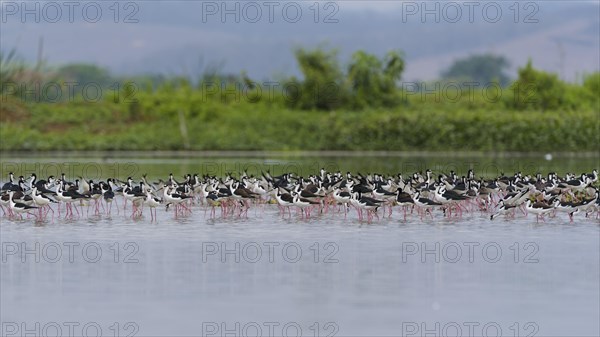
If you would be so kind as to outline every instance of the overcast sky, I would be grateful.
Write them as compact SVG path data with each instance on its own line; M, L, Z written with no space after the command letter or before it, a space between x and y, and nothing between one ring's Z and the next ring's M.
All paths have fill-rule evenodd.
M336 2L294 1L169 1L119 2L117 7L114 1L102 2L37 2L2 1L1 12L0 46L4 51L15 47L22 57L33 62L37 57L41 38L43 42L43 57L50 64L77 62L93 63L107 67L115 73L146 73L185 74L193 77L214 66L224 72L235 73L245 70L254 78L268 78L299 73L293 55L293 48L325 44L339 49L342 63L346 63L354 50L363 49L380 56L393 49L403 50L407 60L405 80L433 80L456 59L478 53L493 53L506 56L510 61L512 74L530 58L534 60L534 66L557 73L565 79L574 80L582 75L599 69L600 47L598 3L594 1L580 2L555 1L521 2L484 2L340 1Z

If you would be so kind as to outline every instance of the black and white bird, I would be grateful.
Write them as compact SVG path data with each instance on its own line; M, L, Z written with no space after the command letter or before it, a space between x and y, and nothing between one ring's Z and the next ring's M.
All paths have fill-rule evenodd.
M300 212L301 212L302 216L310 217L311 211L311 207L313 207L316 205L320 205L321 203L317 201L307 198L303 197L299 194L295 194L293 197L293 205L299 208Z
M15 202L13 199L14 191L10 191L8 192L9 198L9 206L12 211L16 214L20 214L19 215L22 220L22 214L25 213L30 214L37 218L37 216L33 213L29 213L32 211L38 209L38 207L26 205L26 204L19 202Z
M31 194L33 201L36 205L43 208L43 207L48 206L53 203L57 203L57 201L43 194L38 191L37 187L34 186Z
M156 208L162 204L162 199L160 199L151 194L151 190L149 187L146 191L146 198L144 201L144 205L147 205L150 209L151 217L151 221L155 221L157 219Z
M14 174L13 172L9 172L9 180L7 183L3 184L1 189L0 190L1 191L10 191L12 188L14 181Z
M550 205L540 202L532 202L531 199L527 199L526 204L525 202L527 211L536 214L536 221L539 222L539 218L541 217L543 222L544 221L545 221L543 216L548 213L549 213L554 210L554 207Z
M501 206L498 209L495 214L490 215L490 220L492 220L497 217L501 215L513 214L513 216L516 209L516 206L512 205L509 205L505 204L503 200L501 200L497 203Z
M578 212L579 212L577 205L571 202L562 202L558 199L554 201L553 206L556 210L556 211L566 213L568 214L571 222L573 222L573 215Z
M591 180L586 174L582 174L579 179L575 179L569 180L564 183L559 185L559 187L565 188L574 191L581 191L585 189L589 184Z
M344 191L337 187L335 188L334 188L332 196L335 201L338 205L342 205L344 209L345 216L347 215L349 204L351 200L351 196L350 192L346 191Z
M421 192L417 191L413 197L413 200L416 206L420 208L425 210L425 213L429 212L429 213L433 219L433 214L431 213L431 209L442 205L442 203L434 201L430 199L423 197L421 197Z

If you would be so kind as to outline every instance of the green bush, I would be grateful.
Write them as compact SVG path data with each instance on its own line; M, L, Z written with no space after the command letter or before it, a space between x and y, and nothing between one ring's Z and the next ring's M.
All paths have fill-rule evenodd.
M335 58L335 52L299 50L307 75L298 85L309 91L330 81L340 84L342 96L334 104L321 97L302 97L293 101L286 100L280 91L270 98L265 92L253 99L260 88L241 89L235 78L213 76L196 85L184 79L162 80L143 87L122 85L117 99L112 95L106 95L100 102L86 102L80 97L70 101L57 103L22 101L17 97L3 96L0 108L0 150L181 150L189 148L193 150L355 150L506 151L597 151L599 144L599 104L600 72L586 76L581 85L562 82L554 75L533 69L531 63L521 69L513 90L502 90L492 97L486 88L458 87L458 91L449 93L446 83L424 84L427 90L410 90L394 82L400 78L404 65L399 53L391 53L382 60L365 53L356 53L348 70L353 84L349 85ZM527 83L535 85L536 91L522 91ZM233 93L222 96L221 82ZM536 99L523 100L523 95Z

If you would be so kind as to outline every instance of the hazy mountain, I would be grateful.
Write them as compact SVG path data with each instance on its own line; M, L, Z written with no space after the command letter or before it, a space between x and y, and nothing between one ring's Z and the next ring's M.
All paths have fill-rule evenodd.
M496 8L487 4L487 16L483 9L485 2L473 9L470 23L469 7L461 2L448 5L444 2L429 2L427 8L439 14L438 23L434 14L422 15L421 2L354 2L320 3L317 19L313 2L279 2L272 15L273 23L269 22L269 13L266 2L227 2L229 10L239 5L240 23L235 22L234 14L228 14L222 23L220 2L182 1L166 1L122 2L117 15L112 2L102 3L102 14L96 23L85 22L81 7L74 9L73 22L69 22L67 7L62 7L62 15L57 23L50 23L54 8L40 4L40 22L36 23L33 15L22 17L3 1L0 34L1 48L5 50L16 47L23 57L31 61L37 57L39 40L43 38L43 56L51 64L74 62L96 63L107 67L116 73L143 73L184 74L197 78L206 68L217 67L228 73L238 73L245 69L251 77L261 79L298 73L293 56L293 47L323 44L340 49L341 60L346 61L354 50L363 49L381 55L391 49L402 49L408 59L404 80L430 80L435 78L456 59L470 54L488 52L504 55L510 60L513 73L531 57L536 67L559 73L569 80L600 68L600 8L596 2L536 2L520 3L518 16L513 2L497 2L502 12L495 23ZM292 24L284 19L294 19L296 7L301 8L303 14ZM338 21L331 23L323 22L337 9L330 18ZM125 19L137 19L138 23L124 23ZM256 6L261 7L261 17L257 16ZM96 14L88 9L88 19ZM281 10L287 5L287 17ZM456 6L463 12L457 17ZM216 8L218 13L210 14Z

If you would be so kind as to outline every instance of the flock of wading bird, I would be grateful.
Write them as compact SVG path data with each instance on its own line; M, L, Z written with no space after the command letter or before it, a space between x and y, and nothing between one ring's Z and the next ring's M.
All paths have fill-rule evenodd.
M404 178L401 173L396 175L335 173L321 169L319 174L303 178L291 173L273 176L267 171L256 177L241 173L237 179L229 173L224 177L188 175L178 182L171 173L168 178L150 184L144 174L139 182L134 182L131 177L124 181L112 178L95 182L81 177L70 183L63 173L60 178L52 176L40 181L34 173L27 180L22 176L15 180L13 173L9 173L9 181L2 185L0 203L4 217L23 220L23 214L43 222L51 212L53 222L57 211L59 220L63 211L65 220L89 216L92 208L94 216L111 215L114 202L118 213L122 206L124 216L141 219L146 208L150 211L151 221L156 221L158 207L173 213L174 217L190 216L194 209L204 210L204 216L216 217L216 208L220 208L220 217L234 216L247 218L249 209L253 206L262 211L267 204L277 204L281 217L292 216L292 209L301 218L343 213L345 218L354 209L360 221L383 217L391 217L394 207L400 207L404 220L408 216L433 217L436 211L444 217L462 217L464 213L483 213L492 220L500 216L508 218L525 217L530 213L536 214L536 221L563 213L572 221L575 214L592 219L600 219L600 201L597 170L577 176L571 173L560 178L556 173L529 175L524 175L519 172L511 176L502 175L490 180L476 179L473 170L469 170L466 176L459 177L452 171L448 174L441 174L435 179L430 170ZM131 205L131 215L127 210L128 201Z

